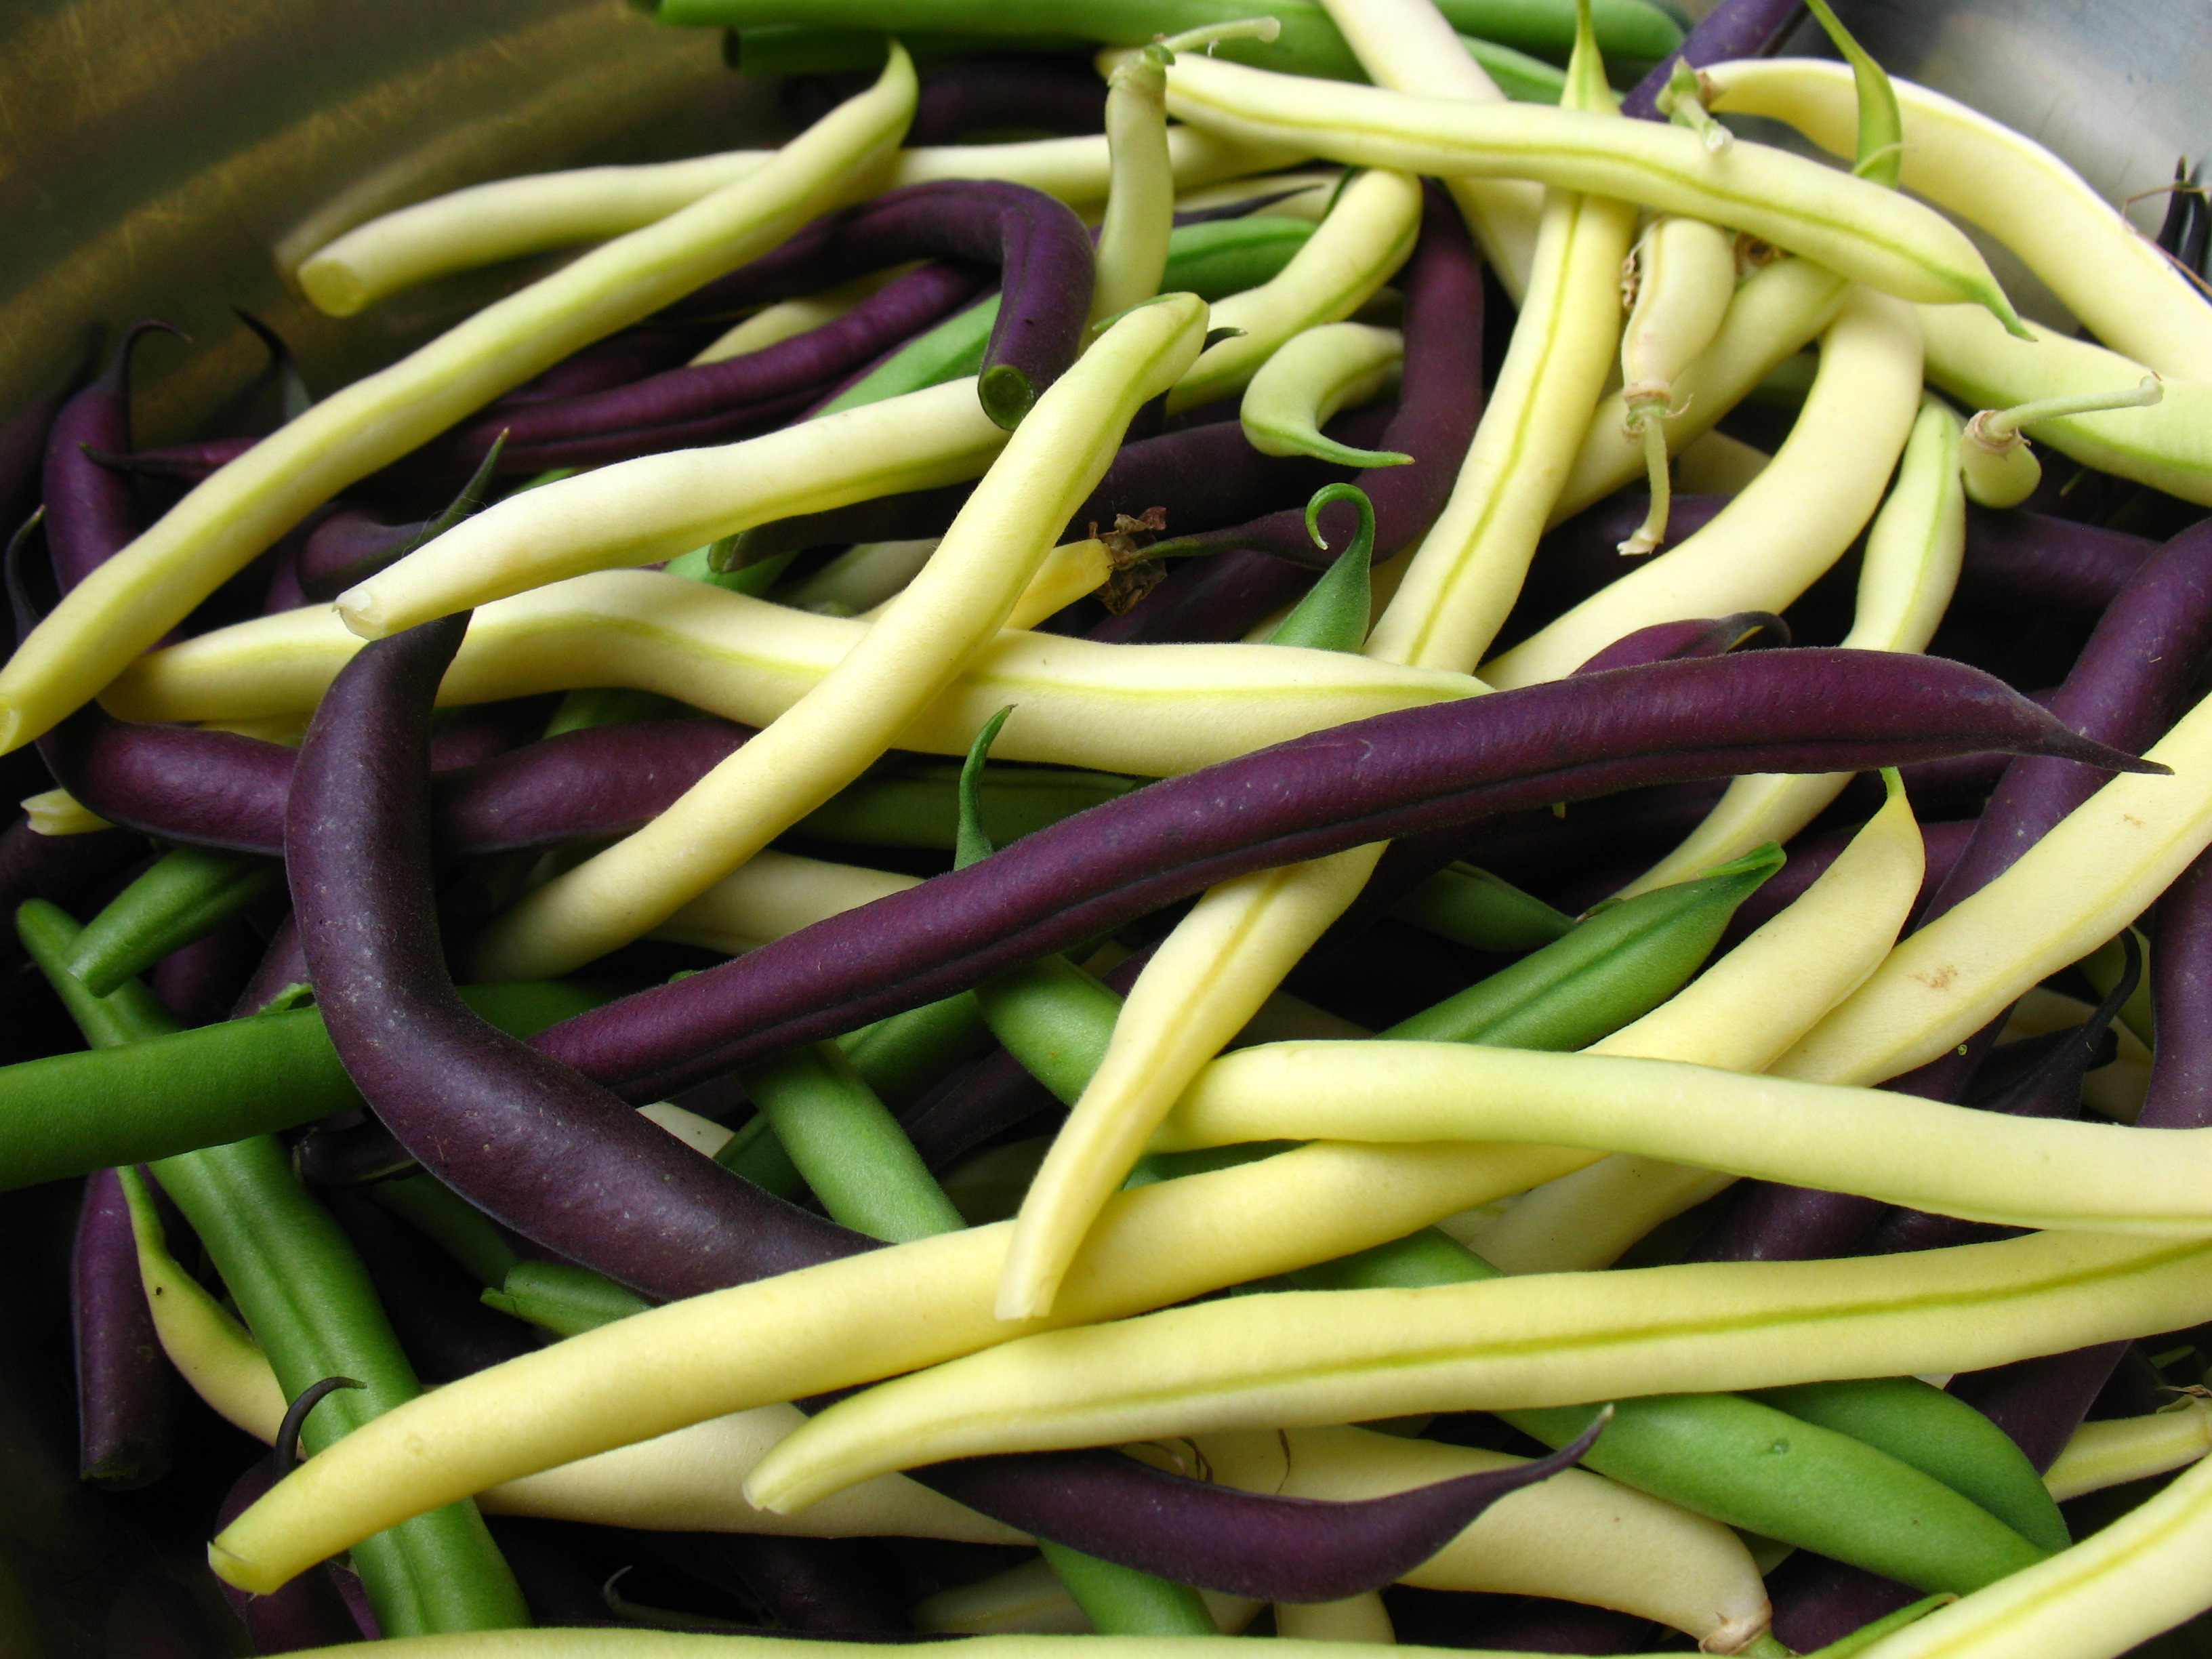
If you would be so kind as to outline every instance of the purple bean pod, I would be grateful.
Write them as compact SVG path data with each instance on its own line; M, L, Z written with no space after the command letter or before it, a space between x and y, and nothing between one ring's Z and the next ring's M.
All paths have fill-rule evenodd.
M1399 281L1404 297L1404 367L1396 410L1374 447L1413 456L1411 464L1362 469L1353 480L1373 504L1376 527L1373 556L1378 562L1412 544L1433 521L1449 497L1482 410L1484 296L1481 265L1456 208L1433 181L1424 181L1423 228ZM1176 553L1253 549L1323 569L1334 556L1316 547L1308 532L1302 503L1223 530L1200 526L1204 534L1177 534L1171 545ZM1357 529L1358 514L1348 501L1325 507L1320 520L1329 548L1342 549Z
M171 1462L174 1414L173 1379L154 1327L142 1282L129 1208L118 1173L104 1170L88 1176L72 1251L72 1304L78 1410L80 1479L113 1491L133 1490L150 1484L164 1474Z
M1622 113L1638 118L1662 120L1656 104L1679 61L1699 69L1711 64L1771 55L1778 50L1807 14L1802 0L1723 0L1689 34L1674 52L1656 64L1621 101Z
M1024 1468L1085 1485L1093 1530L1081 1549L1179 1582L1269 1601L1298 1602L1335 1601L1386 1585L1441 1549L1493 1502L1577 1462L1601 1430L1609 1411L1570 1446L1526 1465L1467 1475L1381 1498L1346 1502L1252 1494L1163 1473L1109 1449L956 1460L907 1471L911 1479L1030 1532L1049 1536L1059 1529L1060 1507L1048 1476L1019 1492L1010 1491L1006 1471Z
M1542 538L1520 595L1498 637L1502 647L1523 640L1555 617L1631 572L1635 564L1618 553L1618 546L1638 529L1648 514L1650 495L1626 490L1610 495L1556 526ZM1675 544L1707 524L1734 499L1729 495L1674 495L1672 499L1668 544Z
M650 451L720 441L814 402L824 387L880 357L969 301L988 285L988 271L973 262L937 260L899 277L843 315L763 349L702 365L684 366L594 392L492 408L413 453L396 469L410 474L425 470L459 471L480 460L503 431L508 434L498 469L504 475L539 471L550 466L600 463Z
M1330 729L1157 784L1029 836L986 860L823 922L734 961L552 1027L534 1040L542 1048L642 1102L781 1050L970 988L993 974L1092 937L1231 876L1519 810L1651 785L1752 772L1856 770L1994 746L2071 756L2125 770L2148 766L2080 738L1988 675L1942 659L1840 650L1791 650L1647 665L1383 715Z
M1537 1597L1521 1598L1455 1632L1455 1644L1501 1651L1569 1655L1607 1656L1641 1651L1653 1626L1650 1620L1610 1609Z
M701 718L618 725L573 732L440 773L434 785L434 836L443 855L459 858L625 832L653 817L744 740L747 727ZM272 856L283 853L285 809L298 755L284 745L219 731L119 721L90 704L40 741L49 766L80 800L112 822L171 841ZM483 746L498 743L499 732L463 726L453 733ZM5 896L8 845L0 842L0 896ZM459 760L458 742L434 744Z
M1999 511L1969 506L1960 587L1962 598L2007 611L2034 611L2051 605L2094 614L2103 611L2160 547L2147 538L2017 508Z
M0 424L0 534L11 534L39 504L41 490L41 475L51 430L70 396L74 376L31 401Z
M656 1559L707 1584L758 1603L784 1631L849 1639L912 1638L914 1632L895 1589L901 1575L878 1540L854 1538L814 1538L762 1534L666 1532L641 1540Z
M2155 1035L2150 1083L2137 1124L2146 1127L2195 1128L2212 1124L2212 853L2200 854L2168 889L2156 906L2155 947L2150 959Z
M296 922L289 909L274 930L261 961L231 1010L231 1018L241 1018L268 1011L286 992L307 982L307 969Z
M1074 359L1088 322L1094 266L1089 234L1067 206L1027 186L994 181L949 181L903 187L805 227L781 247L699 290L665 314L675 318L705 317L812 291L915 258L952 258L1001 268L1005 296L979 378L979 391L992 417L1010 427Z
M663 1298L690 1295L852 1253L860 1237L782 1203L702 1158L565 1066L481 1021L456 995L440 948L432 887L427 726L439 680L467 628L466 615L434 622L363 647L332 684L300 753L286 817L286 860L309 973L334 1046L367 1101L423 1167L503 1224L547 1248ZM634 1224L612 1235L607 1217L629 1217Z
M1175 563L1164 580L1129 611L1109 617L1088 631L1086 637L1102 642L1137 644L1231 642L1241 639L1261 621L1294 603L1317 580L1321 572L1262 552L1234 550Z
M1602 649L1574 672L1577 676L1650 662L1719 656L1738 648L1761 634L1772 635L1770 644L1786 647L1791 640L1787 623L1771 612L1741 612L1720 618L1693 619L1656 624L1632 632Z
M2057 1354L2035 1357L1953 1378L1947 1390L1980 1410L2017 1443L2039 1473L2049 1469L2094 1403L2131 1344L2122 1340Z
M246 920L234 919L205 936L170 953L156 964L149 981L149 988L185 1027L197 1027L226 1019L265 954L264 941Z
M140 533L139 515L130 478L98 462L88 451L111 455L126 454L131 450L130 363L136 343L149 331L161 331L185 339L181 331L164 322L147 319L126 331L104 374L65 403L52 428L44 458L42 484L46 538L57 579L65 592Z
M482 1023L456 996L442 958L431 884L427 729L439 679L466 631L466 614L428 623L363 647L325 695L301 751L288 815L287 851L295 908L327 1030L350 1076L386 1125L430 1172L523 1237L658 1297L692 1295L877 1248L878 1243L781 1202L693 1152L563 1065ZM1431 1554L1492 1500L1580 1456L1590 1435L1551 1460L1355 1504L1254 1497L1165 1474L1111 1452L971 1460L918 1474L971 1504L1085 1551L1203 1584L1278 1599L1332 1599L1376 1587Z
M2134 749L2144 748L2163 733L2189 690L2212 639L2212 523L2185 530L2147 561L2108 607L2050 707L2057 719L2097 739ZM2022 757L2008 768L1982 818L1982 829L1920 919L1922 926L1986 885L2103 784L2104 779L2061 762Z
M102 463L118 472L190 483L198 483L251 449L260 440L252 436L231 436L193 441L150 450L102 453Z
M1038 55L1006 54L962 58L933 69L921 77L915 114L904 141L908 147L948 145L975 131L1036 131L1069 136L1103 132L1107 86L1089 64Z
M708 335L702 328L647 325L625 330L586 347L495 400L489 409L509 409L585 395L624 386L684 363L707 343Z
M1921 1592L1887 1577L1806 1551L1800 1551L1768 1577L1773 1633L1793 1653L1812 1653L1919 1599Z

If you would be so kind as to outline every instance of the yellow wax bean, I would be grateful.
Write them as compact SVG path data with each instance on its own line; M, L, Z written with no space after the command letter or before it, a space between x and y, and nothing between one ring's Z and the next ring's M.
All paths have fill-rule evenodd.
M1520 178L1711 221L1819 261L1839 273L1905 301L1983 305L2009 327L2019 320L1971 242L1939 215L1882 186L1763 145L1741 141L1715 155L1692 132L1652 123L1615 120L1593 111L1528 104L1477 104L1286 75L1185 54L1169 72L1168 109L1174 117L1243 141L1303 149L1351 164L1442 175Z
M2212 1450L2212 1401L2185 1396L2169 1407L2146 1416L2082 1423L2045 1475L2045 1483L2057 1501L2063 1502L2088 1492L2162 1474L2200 1460Z
M1306 454L1357 466L1401 464L1412 458L1394 453L1358 450L1328 438L1319 428L1341 408L1366 403L1398 385L1402 368L1404 341L1398 330L1340 321L1307 330L1285 343L1255 374L1240 404L1239 420L1249 443L1264 453L1280 456Z
M657 926L871 765L998 635L1068 518L1105 472L1137 408L1177 380L1200 353L1206 326L1206 304L1188 294L1165 295L1126 313L1042 394L959 513L927 564L846 656L786 712L710 772L643 829L529 894L482 933L470 953L474 974L487 981L555 975L573 969Z
M2016 340L1998 329L1985 330L1972 307L1923 307L1928 377L1940 389L1978 408L2004 409L2041 399L2127 392L2142 382L2148 370L2128 357L2039 325L2031 325L2033 339ZM2156 404L2044 420L2028 428L2033 438L2082 464L2147 484L2200 505L2212 506L2212 382L2169 380Z
M521 176L469 186L380 216L347 231L301 263L296 276L311 301L329 315L347 316L392 293L434 277L532 253L619 236L662 220L709 193L758 171L776 152L740 150L659 163L592 167ZM1023 184L1073 204L1096 203L1108 195L1110 161L1103 136L1083 136L998 144L925 147L898 151L885 167L856 172L823 206L897 186L953 179L993 179ZM1169 151L1177 185L1186 188L1292 164L1303 158L1287 152L1249 147L1189 127L1170 130Z
M1719 227L1679 216L1666 216L1647 229L1625 269L1624 282L1633 281L1633 304L1623 332L1621 359L1622 394L1629 427L1644 446L1652 504L1645 521L1619 550L1625 555L1639 556L1653 551L1665 540L1670 492L1665 424L1674 404L1674 381L1712 343L1735 291L1735 236Z
M338 596L336 608L350 629L371 639L583 573L660 562L745 528L793 514L825 510L883 494L957 483L981 476L1003 450L1009 436L982 411L973 376L799 423L730 445L664 452L600 467L509 497Z
M1566 1155L1547 1149L1308 1147L1251 1164L1140 1188L1110 1200L1051 1320L1023 1327L999 1322L991 1305L1011 1228L1006 1223L935 1237L654 1309L459 1380L384 1416L308 1462L238 1519L223 1536L218 1569L233 1582L272 1589L305 1567L403 1518L491 1486L731 1413L896 1373L1058 1323L1115 1318L1370 1247L1558 1173Z
M1903 788L1893 787L1886 804L1807 891L1662 1006L1591 1047L1590 1053L1686 1061L1750 1073L1762 1071L1871 974L1891 947L1916 902L1925 867L1923 842ZM1614 1153L1532 1191L1482 1231L1480 1249L1486 1260L1510 1273L1603 1268L1652 1228L1724 1189L1733 1176L1634 1153Z
M1415 552L1365 647L1367 656L1422 665L1471 664L1510 609L1571 450L1601 384L1617 340L1613 283L1634 223L1625 205L1554 191L1547 203L1528 291L1506 357L1447 505ZM1023 1201L998 1303L1002 1318L1027 1318L1046 1310L1097 1208L1125 1176L1154 1127L1198 1068L1228 1042L1363 888L1382 851L1379 844L1238 878L1209 890L1160 946L1130 992L1105 1054L1048 1154ZM1594 52L1578 44L1567 98L1611 105Z
M1891 76L1903 125L1901 187L1986 230L2011 250L2099 339L2169 377L2212 382L2212 309L2166 258L2063 161L2027 136L1928 88ZM1855 153L1858 117L1851 71L1839 62L1798 58L1710 64L1703 72L1714 110L1768 117L1788 122L1834 155Z
M671 915L652 937L738 955L842 912L918 884L920 878L806 858L768 848Z
M1240 328L1243 333L1208 348L1169 393L1170 412L1223 398L1242 386L1281 344L1304 330L1346 318L1368 300L1410 255L1419 228L1422 201L1419 182L1410 174L1372 170L1351 179L1316 230L1278 276L1256 288L1230 296L1212 308L1209 328ZM1197 54L1184 53L1178 62L1191 62Z
M1978 1590L1863 1650L1864 1659L2111 1659L2212 1606L2212 1580L2202 1570L2208 1550L2212 1552L2212 1463L2200 1462L2161 1492L2078 1545Z
M1626 574L1481 668L1486 683L1504 690L1563 678L1616 639L1658 622L1748 611L1782 611L1835 562L1874 514L1913 424L1921 398L1919 330L1912 308L1862 288L1852 294L1824 337L1820 369L1802 411L1771 464L1704 529Z
M1588 1471L1574 1468L1498 1500L1435 1555L1405 1574L1400 1582L1430 1589L1536 1595L1606 1607L1650 1619L1686 1632L1713 1650L1728 1651L1768 1625L1768 1601L1756 1567L1739 1537L1725 1526ZM1458 1476L1522 1465L1527 1459L1348 1426L1203 1436L1194 1443L1210 1480L1243 1490L1331 1501L1363 1500Z
M1709 430L1778 366L1829 327L1850 286L1840 276L1808 260L1785 258L1759 269L1739 287L1712 344L1675 380L1676 414L1665 426L1669 454L1675 454ZM1599 403L1550 520L1556 525L1645 472L1645 458L1640 441L1628 430L1626 399L1617 392Z
M1280 1138L1424 1141L1455 1138L1623 1150L1781 1182L1863 1194L1904 1206L2012 1225L2160 1235L2212 1235L2212 1131L2137 1129L2106 1124L1990 1115L1892 1091L1744 1074L1680 1062L1432 1043L1375 1042L1274 1043L1225 1054L1201 1074L1160 1129L1155 1146L1171 1150Z
M1168 254L1176 185L1169 153L1164 111L1164 54L1141 52L1124 61L1109 80L1104 120L1112 179L1096 250L1092 318L1109 318L1158 294Z
M1174 775L1346 720L1474 694L1484 688L1466 678L1291 647L1215 645L1119 646L1009 630L1000 634L897 738L898 747L958 756L996 709L1018 704L994 750L1003 758L1043 761L1149 775ZM763 726L790 707L857 646L871 623L802 612L659 572L599 572L481 608L439 695L447 707L586 686L624 685L665 694L726 718ZM104 696L106 707L125 719L167 721L257 718L308 712L362 643L326 607L309 607L220 629L140 659Z
M27 797L20 804L25 816L27 827L36 834L51 837L84 834L111 827L107 821L98 817L66 790L56 788Z
M375 1659L880 1659L879 1644L800 1638L708 1635L632 1627L617 1628L548 1628L388 1639L377 1644ZM1048 1633L977 1636L962 1643L975 1659L1247 1659L1244 1636L1124 1637ZM1360 1643L1316 1641L1297 1650L1297 1659L1375 1659L1370 1646ZM1396 1650L1412 1659L1526 1659L1494 1651L1405 1645ZM346 1646L299 1650L297 1659L363 1659Z
M647 315L714 276L775 245L836 198L850 175L890 153L912 113L916 82L906 53L896 48L875 88L834 110L755 171L659 222L617 240L482 311L397 363L330 395L203 482L146 532L67 593L0 670L0 753L40 734L89 698L222 582L321 502L576 349Z
M1926 397L1909 438L1895 484L1869 532L1852 628L1841 646L1909 653L1924 650L1950 601L1960 567L1965 539L1965 497L1956 459L1961 423L1947 405ZM1661 861L1620 891L1623 897L1681 880L1772 841L1786 842L1825 810L1850 780L1850 774L1753 775L1735 779L1704 823Z
M245 1327L176 1261L168 1249L158 1212L137 1170L119 1172L130 1210L142 1285L158 1339L167 1357L212 1409L240 1430L272 1443L287 1408L287 1400L264 1353Z
M1775 1074L1829 1082L1871 1083L1896 1076L1959 1044L2050 974L2087 956L2139 916L2212 839L2212 700L2185 715L2146 757L2173 768L2173 775L2128 775L2108 784L2027 850L2008 870L1940 918L1899 943L1868 981L1774 1065Z
M1281 1638L1395 1645L1395 1628L1379 1594L1370 1593L1326 1603L1288 1603L1278 1605L1275 1611L1276 1635Z
M939 540L938 537L856 544L794 585L777 590L777 604L835 616L854 616L878 607L901 590L921 568Z
M1419 1413L1553 1406L1639 1395L1741 1390L1819 1380L1963 1370L2186 1325L2212 1314L2212 1242L2047 1232L1992 1243L1869 1259L1720 1263L1514 1278L1435 1288L1255 1294L1026 1338L886 1383L830 1407L777 1447L755 1468L746 1495L762 1507L791 1510L879 1473L966 1455L1152 1440L1231 1429L1304 1426Z
M1484 103L1504 103L1506 96L1467 50L1431 0L1323 0L1326 9L1374 84L1402 92ZM1445 183L1489 262L1517 306L1526 290L1544 203L1542 187L1522 180L1458 176Z

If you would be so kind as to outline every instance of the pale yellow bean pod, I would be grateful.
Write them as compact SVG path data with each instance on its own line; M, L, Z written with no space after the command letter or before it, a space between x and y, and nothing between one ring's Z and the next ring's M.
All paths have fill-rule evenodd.
M959 756L998 708L1018 705L994 750L1001 757L1158 776L1180 773L1346 720L1475 694L1484 689L1467 678L1289 647L1211 645L1117 646L1011 629L1001 633L897 738L898 747ZM871 623L798 611L663 573L620 570L578 578L481 608L439 691L447 707L586 686L625 685L671 696L714 714L761 726L790 707L863 639ZM250 720L309 711L362 643L327 609L310 607L214 631L141 659L105 694L106 707L124 719L167 721Z
M1819 1380L1969 1370L2193 1323L2212 1313L2212 1239L2147 1239L2087 1233L2044 1233L1991 1243L1869 1259L1719 1263L1516 1278L1434 1288L1255 1294L1024 1339L886 1383L830 1407L765 1457L747 1484L753 1503L788 1511L877 1474L965 1455L1115 1443L1242 1428L1291 1427L1419 1413L1562 1405L1647 1394L1737 1390Z

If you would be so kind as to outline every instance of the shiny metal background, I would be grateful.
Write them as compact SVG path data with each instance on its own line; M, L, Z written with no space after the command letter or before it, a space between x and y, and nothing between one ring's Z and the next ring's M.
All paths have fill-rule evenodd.
M142 350L143 441L173 437L248 382L265 360L228 308L244 305L291 339L318 390L391 357L517 278L511 269L432 285L339 323L319 317L288 291L280 271L332 234L384 210L484 177L580 162L684 155L771 137L779 131L769 90L727 74L712 33L657 29L614 0L0 0L0 409L35 393L81 362L96 329L158 314L189 329L197 349L153 339ZM2009 120L2066 155L2112 200L2163 184L2177 155L2212 149L2212 0L1839 0L1839 9L1886 64ZM2136 215L2154 227L2162 204L2152 198Z

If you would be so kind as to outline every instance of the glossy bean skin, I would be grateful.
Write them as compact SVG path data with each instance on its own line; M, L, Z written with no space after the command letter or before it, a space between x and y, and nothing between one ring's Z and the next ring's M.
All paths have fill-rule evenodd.
M2015 742L2124 763L2081 744L2027 702L1958 665L1881 653L1795 651L1647 665L1348 725L1152 787L1035 834L970 870L951 873L545 1036L544 1048L645 1100L763 1054L962 990L1002 968L1065 946L1231 875L1530 805L1722 770L1842 770ZM1714 739L1732 729L1751 742L1724 753ZM1224 815L1224 790L1241 802L1269 801ZM1173 846L1180 862L1162 871L1159 850Z
M65 403L55 418L46 444L40 490L46 507L46 533L57 580L65 592L137 536L142 525L130 477L103 465L91 452L110 457L127 455L132 447L130 409L130 368L134 349L147 333L160 331L183 337L167 323L144 320L126 330L103 374Z

